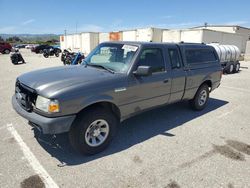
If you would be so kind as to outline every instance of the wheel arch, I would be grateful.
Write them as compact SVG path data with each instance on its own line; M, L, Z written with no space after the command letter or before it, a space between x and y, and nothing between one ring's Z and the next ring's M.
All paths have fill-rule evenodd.
M101 100L99 101L91 102L85 105L77 114L77 115L82 114L87 111L91 109L101 107L99 108L104 108L111 111L117 118L120 122L121 117L121 113L119 108L116 104L111 101L107 100Z
M208 85L209 89L210 92L212 88L212 81L209 79L207 79L201 83L199 87L200 87L205 84Z

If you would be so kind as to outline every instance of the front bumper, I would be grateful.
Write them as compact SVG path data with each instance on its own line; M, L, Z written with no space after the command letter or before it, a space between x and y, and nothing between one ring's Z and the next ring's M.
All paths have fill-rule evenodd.
M69 131L72 124L76 116L76 115L65 116L61 117L50 118L42 116L34 112L28 112L21 107L18 103L16 99L15 94L12 98L12 105L16 112L23 117L28 120L36 126L41 130L43 134L57 134L67 132Z

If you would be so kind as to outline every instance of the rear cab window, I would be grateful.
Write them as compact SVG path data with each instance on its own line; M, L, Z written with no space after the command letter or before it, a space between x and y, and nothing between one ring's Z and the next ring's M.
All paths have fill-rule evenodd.
M195 49L187 49L185 50L186 60L187 64L191 64L208 63L218 61L217 56L215 54L214 50L213 50L210 48L197 48Z
M171 68L174 69L180 69L182 65L180 64L182 64L179 52L177 48L169 48L168 51L169 58L170 60Z

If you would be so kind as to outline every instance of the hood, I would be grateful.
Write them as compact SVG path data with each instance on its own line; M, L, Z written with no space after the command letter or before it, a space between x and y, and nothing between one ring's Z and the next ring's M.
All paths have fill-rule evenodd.
M76 66L65 66L50 68L43 69L26 73L18 77L18 80L25 85L31 88L36 90L39 93L53 93L65 88L78 84L85 84L91 82L93 82L99 80L104 80L107 78L113 77L115 75L113 74L101 69L90 67L86 67L82 65L78 65Z

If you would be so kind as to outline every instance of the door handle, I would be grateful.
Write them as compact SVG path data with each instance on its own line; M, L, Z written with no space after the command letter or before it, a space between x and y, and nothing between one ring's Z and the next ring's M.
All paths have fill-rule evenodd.
M166 79L162 82L164 83L168 83L169 81L169 79Z

